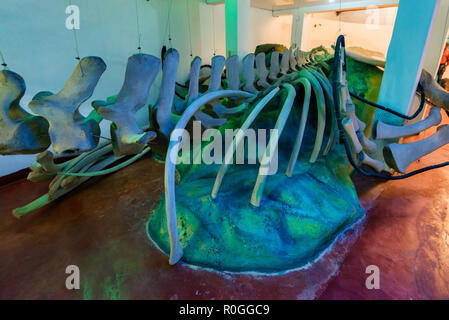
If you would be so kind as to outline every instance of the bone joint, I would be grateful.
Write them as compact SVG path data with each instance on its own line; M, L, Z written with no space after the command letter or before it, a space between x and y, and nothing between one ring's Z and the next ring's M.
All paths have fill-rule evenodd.
M149 141L155 138L155 132L145 132L137 125L136 114L138 110L145 106L148 100L149 92L152 84L161 69L161 61L156 57L144 54L137 54L129 57L125 76L125 80L114 104L109 104L103 101L96 101L92 104L99 114L103 116L104 118L113 122L111 126L111 133L114 149L114 154L117 156L137 154L141 152Z
M70 78L61 91L56 94L52 94L48 92L37 94L29 104L29 108L34 112L46 118L49 123L49 133L53 149L58 154L68 154L73 155L93 149L97 145L99 140L100 130L98 123L92 119L85 118L80 114L78 110L81 104L91 97L96 86L101 76L106 69L106 65L102 59L98 57L86 57L79 62Z
M22 109L19 103L25 92L26 88L24 80L20 75L8 70L1 70L0 76L0 154L4 155L21 154L32 154L44 151L50 146L50 138L48 134L49 123L43 117L37 116L33 116Z
M430 137L416 142L404 144L393 143L386 146L383 151L386 162L389 166L398 172L405 173L409 165L413 162L449 143L449 125L443 125L438 128L436 133Z
M374 131L375 139L381 140L382 139L393 139L411 136L419 133L434 126L436 126L440 124L442 120L441 109L437 107L432 107L427 118L423 120L410 125L404 126L399 126L389 125L381 121L378 121Z

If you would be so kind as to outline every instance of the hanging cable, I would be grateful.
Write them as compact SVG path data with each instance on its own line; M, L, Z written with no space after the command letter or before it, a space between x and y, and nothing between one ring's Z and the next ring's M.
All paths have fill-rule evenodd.
M171 16L172 4L172 0L169 0L168 15L167 21L168 25L168 33L169 47L172 48L172 43L171 26Z
M445 162L440 164L430 166L413 171L407 174L396 176L390 176L372 172L368 172L361 168L356 162L353 157L350 145L343 127L340 109L339 89L340 85L338 77L341 54L341 48L345 48L345 36L339 35L335 49L333 73L333 79L332 83L334 104L338 128L340 136L343 141L344 146L347 158L356 171L366 176L379 178L386 180L400 180L408 178L424 172L444 167L449 166L449 162ZM343 57L344 61L343 66L343 71L346 72L346 55L345 52ZM425 100L424 90L421 90L421 99ZM389 108L383 107L383 110L391 112ZM381 106L374 104L375 107L381 107Z
M191 30L191 26L190 11L189 0L186 0L186 5L188 24L189 39L190 51L190 56L193 57L192 39Z
M341 19L342 11L342 0L340 0L340 4L338 5L340 5L339 18L339 34L342 34L342 17Z
M76 53L75 59L79 61L80 61L79 45L77 35L76 28L74 27L72 28L73 32L75 47L75 55ZM69 5L72 6L72 0L69 0Z
M416 112L411 116L408 116L400 113L387 107L385 107L369 101L351 92L350 93L351 96L360 101L364 103L372 106L395 115L401 118L409 120L412 120L418 116L423 110L424 109L426 100L423 87L419 84L418 83L418 88L419 94L421 98L420 101L420 105Z
M141 37L142 37L140 25L139 14L138 4L138 0L135 0L135 6L136 18L137 36L138 47L137 48L139 52L140 54L142 49L141 44Z
M7 64L4 57L2 52L0 50L0 54L1 64L5 70L6 68L7 70Z
M213 54L215 57L216 53L216 48L215 31L215 8L213 5L212 10L212 24L213 28L212 32L213 38L213 47L214 49Z

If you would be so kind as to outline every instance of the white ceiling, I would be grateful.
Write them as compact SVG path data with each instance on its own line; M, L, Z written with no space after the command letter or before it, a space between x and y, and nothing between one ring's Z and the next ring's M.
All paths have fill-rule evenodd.
M251 4L253 7L270 10L277 10L294 8L320 5L327 4L331 2L330 0L251 0ZM355 0L341 0L342 3L354 1ZM334 0L333 3L339 3L340 0ZM364 1L360 0L358 1ZM365 0L368 1L370 0Z

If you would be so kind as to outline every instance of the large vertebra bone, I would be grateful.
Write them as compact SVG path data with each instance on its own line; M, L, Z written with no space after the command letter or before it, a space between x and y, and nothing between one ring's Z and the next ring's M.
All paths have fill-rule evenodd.
M287 74L290 68L290 52L288 49L284 49L281 60L280 71L283 74Z
M228 88L230 90L239 90L240 88L239 67L239 59L238 55L233 55L227 59L226 64L225 62L226 68L226 73Z
M297 70L297 66L298 64L294 55L294 50L295 52L296 47L292 46L289 50L289 65L291 70L295 71Z
M207 93L219 91L221 87L221 81L223 70L226 64L225 57L221 56L214 56L212 59L211 76ZM215 118L205 113L200 110L199 109L194 117L201 122L206 128L217 127L225 125L227 120L223 118ZM212 103L212 107L215 114L216 114L220 117L222 113L226 113L226 108L217 100Z
M189 77L189 84L188 93L185 100L175 105L175 109L180 115L185 109L192 101L198 97L199 93L199 81L201 65L202 61L200 57L196 56L191 63L191 67Z
M86 57L79 62L69 80L60 92L56 94L52 94L48 92L42 92L36 95L29 104L29 108L34 112L46 118L50 124L49 128L49 132L52 145L54 151L59 154L76 154L93 149L97 145L99 140L100 130L98 123L93 119L85 118L79 113L78 109L83 102L90 98L101 76L106 69L106 65L102 59L98 57Z
M267 81L268 72L266 68L265 58L265 54L266 53L262 52L256 56L256 67L258 74L258 79L257 84L258 86L263 88L267 88L270 86L268 82Z
M279 53L278 51L274 51L271 53L270 64L270 70L269 79L274 81L278 79L278 76L280 72L279 61Z
M199 94L199 79L201 66L201 62L202 62L200 57L195 57L191 64L191 68L189 80L189 92L186 100L180 103L177 109L178 112L182 113L188 105L190 105L194 100L198 98ZM200 110L198 110L195 115L196 120L200 121L206 128L215 127L222 125L224 123L223 119L217 119L205 113Z
M413 143L403 144L394 143L386 146L383 151L384 157L387 164L398 172L405 173L408 166L414 161L428 154L449 143L449 125L443 125L438 128L436 133L430 137Z
M202 60L199 56L195 57L191 64L190 78L189 85L188 97L187 101L187 105L189 105L192 101L198 97L199 93L199 78Z
M379 120L376 125L373 134L374 134L374 138L379 140L384 139L393 139L405 137L414 135L419 133L431 127L439 125L442 121L441 110L439 107L432 107L429 114L427 118L423 120L410 125L404 126L399 126L389 125Z
M50 146L50 139L48 133L49 124L43 117L33 116L20 107L20 101L24 94L26 89L25 82L21 76L9 70L2 70L0 73L0 154L4 155L19 154L32 154L44 151Z
M249 92L253 94L257 93L257 89L254 86L255 78L254 67L255 57L252 53L245 56L242 61L243 65L243 75L245 83L243 87L243 91Z
M214 56L212 59L211 77L210 80L208 90L210 92L212 92L220 90L221 86L221 79L224 67L226 63L225 57L221 56Z
M163 65L163 75L162 82L157 103L156 104L156 119L159 126L159 130L164 136L169 137L171 132L175 125L175 124L172 118L172 112L176 82L176 77L179 61L179 54L177 50L172 48L167 51Z
M94 101L92 104L99 114L108 120L112 121L111 128L111 135L114 153L117 156L136 154L140 153L148 142L157 135L153 132L145 132L137 125L136 118L136 112L146 105L148 98L151 86L161 69L161 61L156 57L144 54L135 54L129 58L125 75L125 79L122 87L118 95L115 103L109 104L104 101Z

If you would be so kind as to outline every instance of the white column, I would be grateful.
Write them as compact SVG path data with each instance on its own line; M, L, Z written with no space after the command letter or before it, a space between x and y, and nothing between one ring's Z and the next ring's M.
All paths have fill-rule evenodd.
M228 57L237 53L241 58L250 52L250 0L226 0L225 3L226 31L226 51Z
M387 63L385 69L378 101L379 104L388 106L396 111L407 114L410 113L417 86L430 40L431 31L434 24L436 10L439 4L440 0L401 0L399 4L395 25L387 57ZM403 122L386 115L382 112L377 112L380 118L386 117L394 122L400 123Z
M436 77L439 66L447 38L448 34L449 22L449 0L440 1L438 6L434 24L430 36L427 53L425 55L423 67L426 70ZM409 124L422 120L425 114L425 110L415 119L407 122ZM412 114L418 109L419 105L419 99L415 98L412 109Z

